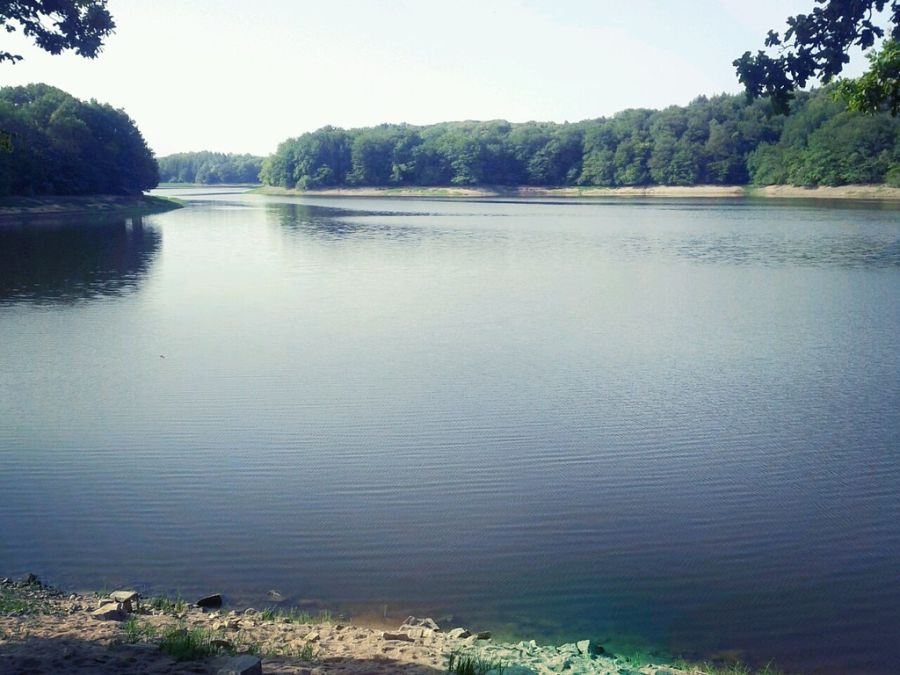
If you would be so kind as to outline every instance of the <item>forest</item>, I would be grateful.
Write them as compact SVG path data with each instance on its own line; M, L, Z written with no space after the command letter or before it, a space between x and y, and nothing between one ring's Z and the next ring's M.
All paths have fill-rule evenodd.
M847 110L845 103L834 100L831 87L807 92L798 92L789 117L774 113L769 100L749 100L742 95L700 96L686 106L671 106L662 110L630 109L609 117L572 123L484 121L448 122L426 126L391 124L349 130L327 127L285 141L263 162L260 178L266 185L303 189L351 186L424 186L471 185L598 186L788 184L805 186L884 182L900 187L900 120L886 113L866 114Z
M205 151L172 154L158 159L160 182L209 184L230 183L258 183L263 158L247 154L229 154Z
M0 129L3 133L3 146L0 150L0 195L22 195L26 196L103 194L112 195L138 195L158 184L157 163L136 125L125 112L95 101L82 101L57 88L43 84L0 88Z
M178 153L156 161L135 124L125 112L93 100L85 102L46 84L0 88L0 126L9 147L0 148L0 195L138 194L162 181L193 183L262 183L287 188L311 189L348 186L470 186L474 185L599 186L790 184L803 186L884 183L900 187L900 119L885 112L869 114L847 110L846 104L835 100L830 87L797 94L790 116L773 113L769 100L749 100L743 95L700 96L686 106L671 106L662 110L628 109L610 117L571 123L483 121L446 122L427 126L392 124L346 130L329 126L282 142L270 157L209 152Z

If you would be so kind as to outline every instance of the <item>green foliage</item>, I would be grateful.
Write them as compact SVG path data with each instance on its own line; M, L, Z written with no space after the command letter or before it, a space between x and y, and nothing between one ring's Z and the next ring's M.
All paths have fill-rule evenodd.
M686 106L672 106L663 110L626 110L613 116L571 124L487 122L449 122L428 126L392 125L346 130L327 128L282 142L275 154L265 160L260 178L268 185L304 189L360 185L422 187L489 185L594 186L609 187L659 185L732 184L764 184L835 185L847 183L882 183L897 160L897 122L884 112L868 116L848 111L832 98L833 88L798 95L792 117L774 116L767 101L749 101L742 96L699 97Z
M226 183L258 183L263 158L247 154L228 154L203 151L172 154L158 159L160 180L164 182L213 184Z
M500 675L504 672L505 667L502 661L498 660L485 659L481 657L457 654L450 654L448 662L448 672L457 675L486 675L489 673L494 673Z
M839 81L835 94L846 101L849 109L861 112L871 113L887 108L894 117L900 112L900 43L896 40L886 40L880 49L866 55L870 65L868 72L856 79Z
M843 110L841 105L833 100L831 88L812 95L803 93L798 96L794 112L785 122L781 139L776 143L763 143L749 156L747 163L752 182L756 184L832 185L877 183L888 182L896 175L896 167L900 165L900 120L883 113L869 115Z
M58 54L65 50L73 50L79 55L90 58L96 57L102 47L103 41L116 27L106 7L106 0L20 0L16 2L0 2L0 28L10 33L20 29L42 49L52 54ZM15 62L22 59L21 55L0 50L0 63L7 61Z
M886 29L877 24L878 14L889 4L887 0L815 0L816 5L810 13L787 18L788 27L783 36L771 29L764 43L767 48L778 48L774 57L761 50L754 56L748 51L733 62L740 81L750 97L769 96L777 111L786 113L797 90L802 89L812 79L818 78L826 84L839 74L849 60L848 51L855 46L865 50L874 46L876 40L885 37ZM890 2L888 21L889 37L900 41L900 2L896 0ZM897 88L897 71L883 70L882 75L887 74L893 81L880 95L889 94L886 98L862 98L868 110L876 108ZM874 87L867 90L868 94L877 94L878 90Z
M10 152L0 152L0 196L13 195L27 196L100 194L135 195L158 184L157 165L140 132L126 113L94 100L84 102L54 87L41 83L18 87L0 88L0 127L9 137Z

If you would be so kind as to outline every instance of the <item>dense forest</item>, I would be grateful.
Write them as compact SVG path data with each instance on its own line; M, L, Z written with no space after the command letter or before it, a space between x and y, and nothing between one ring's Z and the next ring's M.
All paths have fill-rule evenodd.
M750 101L743 95L700 96L686 106L672 106L662 110L630 109L609 117L574 123L449 122L427 126L389 125L348 130L326 127L280 143L275 153L264 161L260 177L266 185L305 189L345 186L440 186L452 185L619 186L721 184L760 184L831 185L886 182L900 186L900 120L885 113L870 115L848 111L845 104L834 100L828 88L799 93L790 116L774 115L769 100Z
M156 186L158 182L157 164L138 128L125 112L95 101L82 101L57 88L43 84L0 88L0 125L5 141L0 153L0 195L65 195L98 194L133 195Z
M179 153L163 157L158 159L161 182L210 184L227 183L258 183L263 158L247 154L229 154L204 151Z

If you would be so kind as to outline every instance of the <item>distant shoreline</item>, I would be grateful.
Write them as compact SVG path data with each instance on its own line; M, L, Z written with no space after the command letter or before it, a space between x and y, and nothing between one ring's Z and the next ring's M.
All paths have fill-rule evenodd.
M797 199L855 199L885 201L900 201L900 188L883 185L847 185L834 187L822 186L811 188L782 185L758 187L744 186L697 185L693 186L657 186L606 188L602 187L565 187L551 188L526 186L514 187L479 186L475 187L371 187L300 190L271 187L256 188L253 192L266 195L342 197L393 197L416 198L428 197L447 198L493 198L502 197L525 198L601 198L605 197L714 198L729 198L734 199L751 197Z
M0 198L0 224L7 224L12 221L34 217L45 218L63 215L94 214L95 213L129 215L134 216L155 214L180 208L184 205L180 201L171 198L147 195L136 196L100 195L83 196L10 197Z

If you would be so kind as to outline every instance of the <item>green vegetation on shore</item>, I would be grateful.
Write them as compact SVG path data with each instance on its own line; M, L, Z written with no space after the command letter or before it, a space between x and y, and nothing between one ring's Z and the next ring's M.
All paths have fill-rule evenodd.
M573 123L448 122L429 126L390 125L348 130L326 127L283 142L263 164L260 179L268 186L306 190L347 187L531 186L554 187L620 187L771 184L806 186L885 183L900 187L900 120L884 112L870 115L849 111L826 89L798 94L790 117L774 115L769 101L749 101L742 94L699 97L686 106L671 106L663 110L630 109L609 117Z
M106 213L127 216L139 216L165 212L183 207L182 201L172 198L148 195L134 196L104 195L90 195L88 196L14 197L0 197L0 222L6 219L28 216L48 217L58 215L85 213Z
M157 164L138 128L125 112L95 101L82 101L57 88L44 84L0 88L0 126L9 140L0 152L0 196L97 195L139 195L145 190L155 187L158 182Z
M158 158L160 181L166 183L185 184L258 184L263 158L248 154L231 154L203 151L178 153Z

